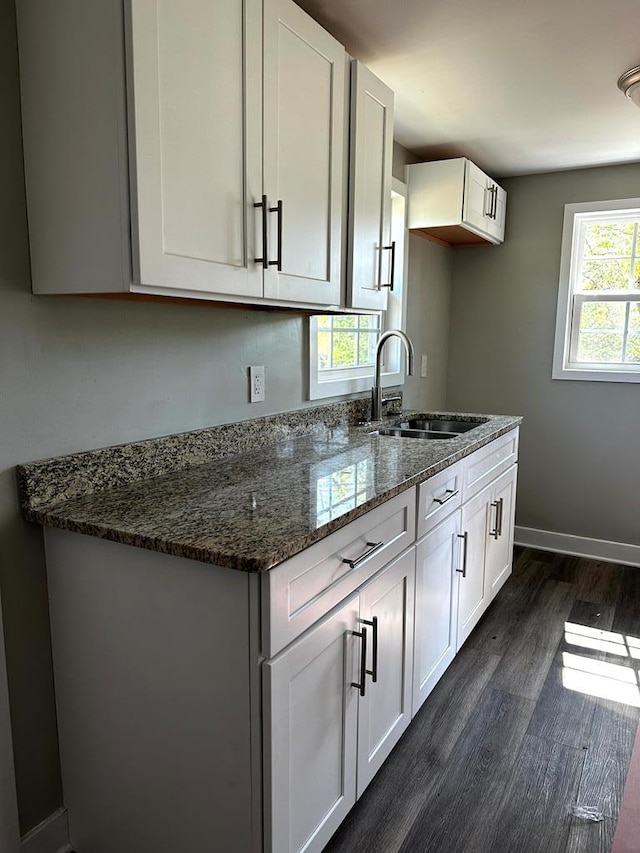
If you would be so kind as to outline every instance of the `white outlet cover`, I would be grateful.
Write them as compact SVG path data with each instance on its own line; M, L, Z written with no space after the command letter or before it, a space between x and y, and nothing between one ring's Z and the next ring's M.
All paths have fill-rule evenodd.
M265 366L250 366L249 369L250 393L250 403L265 401Z

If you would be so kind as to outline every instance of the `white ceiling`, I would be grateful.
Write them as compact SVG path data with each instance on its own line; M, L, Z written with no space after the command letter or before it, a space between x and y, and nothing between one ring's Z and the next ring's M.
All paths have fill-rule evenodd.
M640 111L617 89L617 78L628 69L640 64L640 0L296 0L305 9L396 92L395 139L425 160L466 154L494 177L626 162L640 162Z

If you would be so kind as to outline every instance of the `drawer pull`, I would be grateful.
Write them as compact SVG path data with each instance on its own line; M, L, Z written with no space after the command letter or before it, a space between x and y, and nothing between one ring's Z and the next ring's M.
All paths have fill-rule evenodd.
M433 498L434 502L439 503L437 504L443 505L454 497L459 494L459 490L447 489L444 494L443 498Z
M365 673L371 675L373 684L377 682L378 660L378 617L373 616L371 620L360 620L363 624L372 626L373 630L372 666L371 670L365 670Z
M342 558L342 562L348 564L353 569L357 568L361 564L369 557L371 556L384 546L384 542L379 542L375 543L371 542L367 542L368 549L355 559Z
M466 576L467 563L468 543L468 531L463 534L457 534L457 538L463 539L463 551L462 568L456 569L456 572L461 573L464 579Z
M351 682L351 686L357 688L360 692L361 697L365 697L366 681L366 676L367 672L366 667L367 637L367 630L364 626L361 632L355 631L350 632L353 636L360 637L362 641L361 647L360 668L360 682Z

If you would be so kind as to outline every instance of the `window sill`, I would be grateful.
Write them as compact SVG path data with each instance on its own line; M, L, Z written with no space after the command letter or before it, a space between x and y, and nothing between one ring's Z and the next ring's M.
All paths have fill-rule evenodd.
M311 379L309 391L309 399L314 400L347 395L364 391L370 391L374 382L373 374L363 377L317 382ZM382 374L381 383L382 387L386 387L402 385L404 381L404 370L399 372L387 373Z
M557 380L575 380L601 382L619 382L636 383L640 382L640 369L636 370L621 370L614 368L608 368L600 366L589 368L583 366L577 367L565 366L563 367L554 367L552 374L552 379Z

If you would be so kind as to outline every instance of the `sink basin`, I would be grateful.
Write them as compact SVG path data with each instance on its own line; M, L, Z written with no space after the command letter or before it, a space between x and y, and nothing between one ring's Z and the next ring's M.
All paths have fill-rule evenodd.
M461 434L480 425L480 421L449 420L441 419L427 419L420 417L396 422L394 428L435 432L442 432L456 434Z
M408 428L401 428L397 427L382 428L371 433L373 435L401 437L404 438L430 439L440 439L455 438L458 433L446 432L439 430L432 430Z
M445 439L454 438L484 423L486 419L476 421L454 420L445 419L424 415L416 417L404 419L396 422L390 427L380 429L372 433L383 436L390 436L406 438L429 439Z

